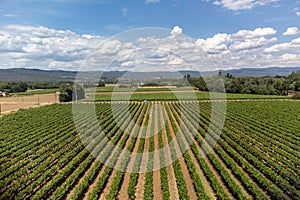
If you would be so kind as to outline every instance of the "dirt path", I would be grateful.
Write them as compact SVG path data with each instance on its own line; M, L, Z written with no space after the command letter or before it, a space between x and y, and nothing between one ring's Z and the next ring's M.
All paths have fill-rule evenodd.
M135 130L136 129L140 127L136 125L134 120L130 119L130 123L129 124L124 131L124 135L127 134L129 134L129 138L127 140L123 148L121 149L126 150L127 150L130 143L131 143L132 139L130 132L131 133L133 133ZM119 171L120 170L113 169L113 171L109 178L108 183L107 181L106 186L100 196L100 199L106 199L106 197L109 193L111 189L112 184L114 180L114 178ZM121 152L121 153L119 156L115 166L120 166L124 159L124 153L126 152ZM132 125L133 127L129 133L129 130L128 130ZM141 116L142 116L141 114L138 118Z
M217 198L210 183L209 184L209 180L207 180L194 154L191 150L189 147L188 152L196 168L197 172L199 175L203 186L206 193L210 198L211 199L215 199ZM200 153L206 160L204 160L208 163L209 162L207 159L207 158L202 150L202 148L200 148L198 144L195 140L192 142L196 143L197 146ZM215 172L214 175L216 177L217 172L213 170L212 165L210 165L210 169ZM187 125L183 123L180 125L184 126L184 128L188 130L189 129L185 126ZM178 113L172 113L173 117L174 117L174 115L180 116L179 115ZM174 121L176 124L178 128L179 126L179 125L174 118ZM190 122L190 127L194 127L193 126ZM221 178L219 175L218 180L221 180ZM180 117L185 117L185 118L187 117L183 115ZM224 186L225 188L225 185Z
M140 173L139 176L136 188L136 192L135 193L136 199L143 199L144 192L145 178L145 173ZM151 125L152 117L153 108L151 106L149 109L149 118L147 126L146 135L144 146L143 153L148 153L149 145L150 139L149 141L150 129ZM148 157L147 159L144 155L143 158L141 162L141 168L143 168L145 169L147 165Z
M226 192L229 197L229 198L234 199L234 198L229 190L226 186L226 185L223 181L221 175L214 169L213 165L207 156L203 156L203 158L208 165L214 175L220 184ZM229 174L230 176L241 189L243 193L244 194L249 198L251 199L253 197L248 194L248 193L243 187L239 180L234 176L231 170L229 170L216 153L213 150L209 153L212 153L214 156L220 163L223 167ZM196 141L195 144L196 144L198 151L202 154L200 155L205 155L205 154L202 149ZM199 136L201 137L202 141L205 141L203 137L200 134ZM194 127L192 123L189 123L191 125L189 126L194 128ZM181 125L184 125L186 129L187 128L185 124L184 123ZM185 117L184 115L181 117ZM213 149L212 146L211 148ZM188 120L186 121L188 122Z
M82 176L74 186L68 193L66 197L66 199L70 199L73 195L78 186L81 184L84 179L85 176L90 173L91 169L93 169L94 165L96 164L97 160L95 159L88 169L89 170L86 170L84 174Z
M201 182L204 188L205 192L210 198L211 199L217 199L217 198L209 181L205 176L202 169L201 168L197 160L197 159L194 154L189 147L188 150L187 150L196 169L198 175L200 176ZM182 123L182 124L187 131L188 129L186 125L186 124ZM177 113L172 113L173 115L177 115L179 118L179 114ZM179 129L179 124L177 123L175 119L174 119L177 126ZM183 114L182 117L185 117ZM193 127L192 125L189 127ZM201 153L203 153L202 151Z
M155 200L161 200L162 198L161 182L160 171L160 162L159 153L155 153L154 155L153 162L153 168L155 171L153 171L153 196ZM154 118L154 151L160 152L159 151L160 147L159 146L159 137L158 131L159 133L158 126L158 114L159 104L154 104L155 109ZM157 170L154 169L159 169Z
M191 199L198 199L196 192L194 188L193 181L190 175L187 167L183 157L181 154L181 156L178 156L179 155L180 155L180 147L178 142L176 139L176 134L178 133L175 133L173 127L171 123L171 120L168 115L166 111L165 109L165 111L167 120L168 126L169 124L171 134L174 141L174 148L175 148L180 166L181 166L181 170L183 174L187 187L188 190L188 194ZM174 120L176 119L171 119Z
M127 191L130 180L130 177L131 173L127 172L124 175L124 179L119 193L117 199L128 199L129 197ZM141 135L143 131L144 125L146 120L146 116L145 118L144 116L142 124L139 130L138 137L139 138ZM135 161L136 160L131 158L128 164L128 169L132 169L134 165ZM140 140L138 139L137 141L132 152L137 153L139 144L140 144ZM151 106L148 106L145 113L146 113L149 111L149 107Z
M92 191L96 185L98 181L102 175L104 171L106 168L106 167L104 164L101 168L100 172L99 172L94 180L90 185L87 191L84 195L84 198L82 199L87 200L88 198L88 196ZM116 148L114 148L112 152L110 154L107 160L108 161L110 160L115 153L116 152ZM117 147L119 144L126 135L124 133L120 139L119 138L117 145L116 143ZM132 121L128 123L124 132L127 131L128 131L129 126L130 128L130 123L132 123ZM125 145L128 145L128 138L127 140ZM108 178L111 179L111 176Z
M172 164L171 164L166 167L166 168L168 176L168 183L170 194L170 199L179 199L178 189L177 187L176 178L174 173L174 169ZM162 130L162 136L164 144L164 146L167 146L168 144L167 134L166 131L165 126ZM170 151L168 151L165 155L165 156L166 163L170 163L169 162L167 162L172 160ZM160 110L160 115L162 120L160 120L162 126L163 125L165 124L166 118L163 117L163 109Z

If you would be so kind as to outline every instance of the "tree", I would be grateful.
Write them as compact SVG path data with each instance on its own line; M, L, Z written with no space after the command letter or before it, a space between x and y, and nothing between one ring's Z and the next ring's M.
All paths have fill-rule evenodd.
M218 76L217 74L218 77L222 77L222 73L220 69L218 72Z
M105 83L101 81L99 81L98 86L99 87L105 87Z
M79 100L85 98L85 93L83 87L77 84L73 85L64 85L60 87L59 92L60 92L59 97L59 101L62 102L69 102L73 100Z
M22 92L26 92L28 87L26 83L22 82L1 82L0 85L0 91L8 92L9 93Z

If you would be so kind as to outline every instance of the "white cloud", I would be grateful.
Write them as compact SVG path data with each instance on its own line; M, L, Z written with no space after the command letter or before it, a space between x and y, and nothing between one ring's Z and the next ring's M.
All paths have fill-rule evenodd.
M5 29L18 31L25 32L31 31L35 29L35 27L31 26L22 25L14 24L10 24L3 27L5 28Z
M205 51L212 54L216 53L217 54L222 52L228 50L228 45L230 42L230 35L226 34L225 33L221 34L218 33L211 38L203 39L198 39L196 42L197 45Z
M255 49L263 47L268 44L273 42L277 41L277 38L265 39L267 38L262 37L261 38L255 39L246 39L245 41L239 42L235 42L231 45L231 49L234 50L248 50Z
M283 43L277 44L274 45L265 49L264 52L269 53L284 53L288 52L299 53L300 55L300 38L295 38L297 39L294 39L290 42Z
M234 38L241 38L248 39L262 37L276 34L276 30L273 29L273 28L267 27L269 28L256 28L256 29L252 31L253 30L240 30L236 33L231 36Z
M174 58L167 63L170 65L181 65L185 62L180 58L176 57Z
M159 0L145 0L145 3L148 3L146 4L151 3L159 3L161 1Z
M283 54L284 55L280 56L280 59L288 61L292 59L299 59L300 57L300 55L294 54Z
M300 16L300 12L296 12L296 15L299 16Z
M257 6L262 6L279 1L280 0L218 0L213 2L213 4L217 6L221 6L226 9L235 11L240 10L249 10Z
M98 36L86 35L80 35L68 30L57 30L39 26L39 27L16 25L8 25L4 27L4 31L0 31L0 62L4 61L3 67L16 67L25 66L46 68L50 67L52 68L63 62L67 67L74 63L73 68L78 68L79 64L78 60L84 59L88 54L90 50L95 49L104 38ZM10 53L14 53L20 56L17 59Z
M177 26L173 27L173 28L171 32L171 35L176 36L183 34L182 33L182 28L178 27L180 26Z
M252 30L240 30L234 33L218 33L209 38L192 38L183 34L182 28L176 26L163 36L152 37L139 35L139 38L129 41L118 38L109 39L104 37L85 34L81 35L69 30L57 30L40 26L8 25L0 30L0 57L1 67L5 68L16 67L24 67L48 69L53 69L76 70L82 65L87 70L105 69L109 66L111 70L127 70L134 69L138 66L142 70L178 70L191 69L192 64L198 67L193 70L212 70L220 68L262 67L275 66L299 66L300 44L300 38L295 38L289 42L279 43L274 35L277 31L272 28L259 28Z
M284 51L290 48L290 44L288 43L284 43L280 44L276 44L270 47L265 49L264 52L269 53L273 53L277 52Z
M300 34L300 30L299 32L298 27L291 27L287 28L287 30L282 34L285 36L295 35Z
M299 38L293 39L291 43L294 44L300 44L300 36Z
M198 39L196 42L197 45L200 46L206 51L212 54L226 53L230 50L236 51L245 50L251 50L259 48L263 48L266 45L273 42L277 41L277 38L274 37L270 39L265 38L265 36L267 36L274 35L277 31L272 28L258 28L254 30L240 30L236 33L230 34L223 33L223 34L218 33L211 38L203 39Z

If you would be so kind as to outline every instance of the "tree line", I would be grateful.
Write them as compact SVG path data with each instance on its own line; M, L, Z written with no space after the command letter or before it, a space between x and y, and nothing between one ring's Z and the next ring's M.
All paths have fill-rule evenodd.
M206 91L210 90L211 91L224 92L220 90L225 87L225 92L231 93L250 94L275 95L288 95L288 93L293 93L298 95L299 90L300 92L300 71L294 72L287 76L280 76L272 77L268 76L264 77L236 77L228 73L224 75L220 70L217 76L205 77L191 77L188 73L184 78L188 81L190 85L196 87L202 91Z
M60 91L59 98L60 102L69 102L69 101L82 99L85 97L85 93L83 88L84 87L77 84L72 83L54 82L27 82L29 83L21 82L0 82L0 91L8 93L12 93L25 92L28 90L39 89L48 89L59 88L59 93Z
M69 83L61 82L0 82L0 91L9 93L26 92L27 90L42 89L48 89L59 88L64 85L68 84Z

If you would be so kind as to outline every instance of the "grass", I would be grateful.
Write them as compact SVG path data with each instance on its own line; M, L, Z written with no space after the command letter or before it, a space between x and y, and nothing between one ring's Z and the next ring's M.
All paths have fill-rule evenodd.
M52 89L42 89L30 90L25 92L11 93L9 94L14 95L28 95L43 94L49 94L54 93L58 91L58 88L54 88Z
M152 93L148 92L150 93L143 93L123 94L116 94L115 92L112 98L112 94L96 94L95 97L95 101L125 100L136 101L151 100L149 101L160 100L197 100L195 99L202 100L209 100L210 98L210 93L208 92L198 92L192 93L194 92L166 93ZM265 95L243 94L230 94L216 93L212 93L212 94L215 98L213 99L224 99L225 96L227 100L228 99L286 99L289 98L285 96L271 95ZM92 99L93 98L89 97L85 100L91 101Z
M132 91L140 92L157 91L170 91L187 90L191 90L194 88L190 87L181 87L177 88L159 87L151 87L153 88L148 87L142 88L144 87L138 88L120 88L116 86L117 87L111 86L107 86L105 87L98 87L96 88L96 92L114 92L112 91L121 92L134 92ZM86 93L87 92L90 90L86 89Z

